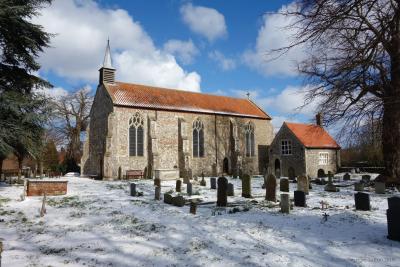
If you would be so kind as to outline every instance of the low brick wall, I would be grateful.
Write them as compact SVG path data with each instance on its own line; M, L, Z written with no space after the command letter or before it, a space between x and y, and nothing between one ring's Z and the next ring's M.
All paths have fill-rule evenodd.
M67 193L67 181L62 181L56 180L58 181L44 180L29 180L27 181L26 194L28 196L42 196L45 192L47 196L64 195Z

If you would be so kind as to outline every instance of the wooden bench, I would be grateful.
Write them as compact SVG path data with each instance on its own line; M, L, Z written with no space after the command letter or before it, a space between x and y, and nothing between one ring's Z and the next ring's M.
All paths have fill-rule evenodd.
M127 170L126 173L126 179L137 178L143 178L144 176L144 171L142 170Z

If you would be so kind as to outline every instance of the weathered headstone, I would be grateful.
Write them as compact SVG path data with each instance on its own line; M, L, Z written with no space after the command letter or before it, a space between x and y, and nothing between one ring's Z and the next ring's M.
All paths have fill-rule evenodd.
M351 179L351 177L349 173L345 173L347 174L344 174L343 179L345 181L347 181Z
M155 186L155 200L160 200L161 196L160 197L161 193L161 187L157 186Z
M173 198L171 194L169 193L164 193L164 203L168 204L172 204L172 198Z
M190 183L187 183L187 195L191 196L192 194L192 183L188 182Z
M385 183L383 182L375 182L375 193L380 194L385 194L386 186L385 188Z
M178 179L176 182L176 192L181 192L181 189L182 181Z
M285 178L281 178L280 181L280 191L285 192L289 192L289 180Z
M386 212L387 216L388 231L388 235L387 238L393 240L400 241L400 197L396 196L388 198L388 208Z
M216 178L215 177L211 177L210 180L210 188L212 189L216 189Z
M136 188L136 184L134 183L130 183L130 196L135 196L137 195Z
M190 203L190 213L195 215L197 210L197 203L193 201L191 202Z
M266 187L266 194L265 198L266 200L276 202L276 187L277 185L275 176L273 174L269 174L267 178Z
M251 198L251 176L247 174L244 174L242 177L242 197L249 198Z
M302 191L306 194L310 193L309 192L309 183L307 177L304 175L299 175L297 179L297 189L298 191Z
M218 183L217 200L217 206L224 207L228 206L227 205L227 192L228 182L226 178L224 177L219 177L218 179Z
M230 196L234 196L234 185L232 183L228 183L227 191L227 195Z
M333 183L332 174L329 170L328 175L328 182L326 186L324 188L325 191L330 192L338 192L339 190Z
M361 210L366 211L370 210L370 198L369 194L365 193L364 193L359 192L354 195L355 200L355 204L356 210Z
M306 195L304 191L302 191L296 190L298 191L294 191L294 200L295 206L301 207L305 207L306 205Z
M290 211L290 207L289 194L287 193L282 193L280 196L280 202L281 212L284 213L289 213Z
M369 175L362 175L362 179L361 180L365 183L369 183L371 179L371 176Z
M161 186L161 179L159 178L155 178L154 181L154 186L162 187Z
M364 183L360 182L359 183L355 183L354 186L354 191L364 191Z
M176 196L172 198L172 205L179 207L183 207L185 204L185 198L184 200L183 196L179 196L181 195L177 196Z

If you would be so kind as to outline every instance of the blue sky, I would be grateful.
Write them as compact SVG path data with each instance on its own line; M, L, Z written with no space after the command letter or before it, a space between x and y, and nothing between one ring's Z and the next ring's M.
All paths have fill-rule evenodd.
M97 85L98 69L102 62L107 39L109 36L112 52L113 65L117 68L117 80L194 91L240 97L244 97L247 91L251 91L251 98L273 117L274 126L278 128L284 120L310 122L314 115L314 105L299 112L294 109L302 104L305 85L295 71L295 63L305 56L301 47L272 62L267 60L266 51L286 45L292 40L293 32L283 28L291 22L282 16L268 13L292 7L290 1L243 0L221 1L203 1L159 0L139 1L117 0L111 1L55 0L52 5L42 10L42 15L33 20L37 23L43 25L46 31L56 34L51 43L52 47L38 58L43 67L38 74L48 79L56 87L50 94L58 95L87 85L94 91Z

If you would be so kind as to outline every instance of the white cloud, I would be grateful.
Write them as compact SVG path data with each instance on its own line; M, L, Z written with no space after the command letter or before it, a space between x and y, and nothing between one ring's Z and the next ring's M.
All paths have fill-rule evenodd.
M294 17L288 17L278 14L269 14L263 16L263 24L258 33L255 47L252 49L244 52L242 58L245 63L250 67L256 70L265 76L274 75L282 75L293 76L297 75L297 65L296 63L304 59L306 55L304 46L298 46L293 48L275 60L271 60L280 55L275 53L271 54L270 52L274 49L285 47L291 44L294 40L293 38L296 33L295 29L289 27L294 21ZM282 6L278 13L287 10L293 10L297 7L294 3L287 6Z
M313 116L315 113L317 108L318 102L314 101L308 105L300 109L298 109L304 105L305 96L308 89L310 88L307 86L302 87L294 86L288 86L278 94L274 96L263 98L257 98L256 101L260 106L269 110L273 110L282 114L291 115L298 115Z
M183 20L189 27L192 31L207 38L211 42L219 38L225 37L227 34L227 29L224 16L215 9L201 6L194 6L190 3L189 3L182 6L180 10Z
M192 41L193 40L183 41L179 40L171 39L164 44L164 51L173 55L177 57L178 60L184 64L190 64L193 62L194 58L199 52L199 51Z
M61 87L55 87L53 88L43 88L35 90L35 93L42 94L43 94L48 97L53 99L57 99L64 96L68 95L68 91Z
M214 51L213 51L208 54L209 58L213 60L218 63L218 65L221 69L225 71L232 70L236 68L236 63L234 59L229 58L225 57L222 53L216 50Z
M101 65L104 53L107 38L110 38L114 61L117 68L117 78L129 82L147 83L153 81L153 85L174 87L194 91L200 91L200 76L195 72L186 72L176 61L173 55L156 47L151 38L142 27L139 22L135 21L124 9L103 9L93 0L83 1L64 0L62 1L54 1L51 6L42 10L42 15L34 19L34 22L43 25L46 31L57 34L51 41L52 48L46 49L45 53L41 55L40 60L44 71L52 71L63 77L73 80L78 80L86 82L98 82L98 69ZM140 73L136 72L140 68Z

